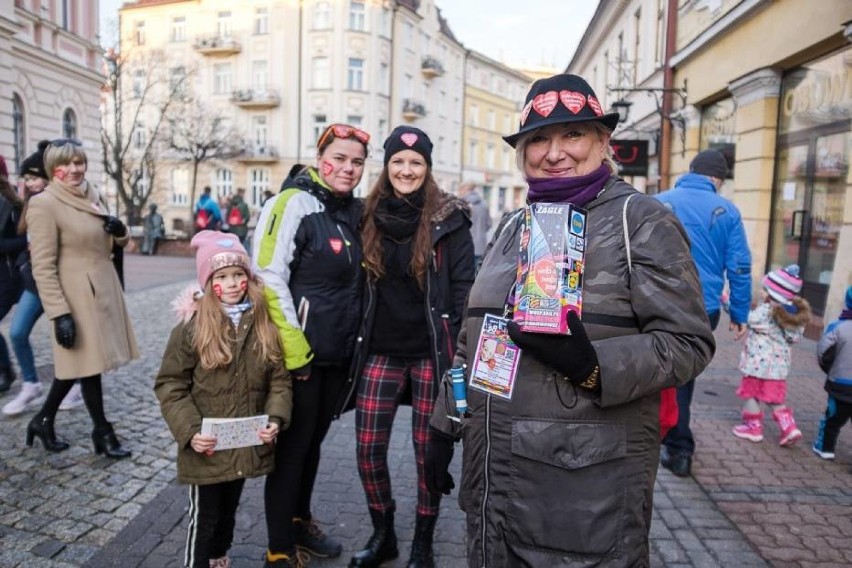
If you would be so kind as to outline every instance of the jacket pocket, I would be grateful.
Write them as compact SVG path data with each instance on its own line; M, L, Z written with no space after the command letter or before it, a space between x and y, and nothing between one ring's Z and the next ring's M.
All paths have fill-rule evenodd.
M512 455L507 534L510 541L526 546L583 555L609 555L617 553L624 521L627 489L624 462L626 452L626 427L615 423L563 421L539 419L515 419L512 426Z

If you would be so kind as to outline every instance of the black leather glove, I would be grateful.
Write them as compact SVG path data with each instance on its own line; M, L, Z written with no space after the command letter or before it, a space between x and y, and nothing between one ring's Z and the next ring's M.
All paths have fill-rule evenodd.
M584 326L575 312L568 311L567 322L572 335L560 335L522 332L517 322L510 321L507 326L510 337L524 352L529 354L563 374L574 384L587 390L600 391L599 370L599 362L595 350L587 336Z
M435 429L430 427L425 460L425 481L428 489L431 493L448 495L455 486L453 478L448 469L453 457L454 449L454 439L447 435Z
M76 330L74 320L70 314L66 314L60 316L53 320L54 321L55 337L57 342L61 346L67 349L72 348L75 342Z
M127 228L121 220L113 216L108 216L105 220L103 226L105 232L116 237L121 237L125 236L127 232Z

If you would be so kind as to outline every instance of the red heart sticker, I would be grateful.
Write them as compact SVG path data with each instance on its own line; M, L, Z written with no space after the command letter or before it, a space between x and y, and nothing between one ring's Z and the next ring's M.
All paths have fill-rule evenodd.
M525 106L522 111L520 121L522 127L525 123L532 108L532 100L525 105Z
M588 103L594 113L598 116L602 116L603 114L602 108L600 104L594 96L590 95L588 97Z
M574 114L576 114L582 109L586 102L586 98L582 93L574 91L563 90L558 94L563 105Z
M559 96L556 91L550 91L537 95L532 102L532 107L537 113L543 117L547 117L553 110L558 102Z
M329 243L332 249L335 254L340 254L343 247L343 243L341 239L335 238L329 238Z
M400 136L400 138L404 144L405 143L408 147L412 147L418 139L417 135L413 133L405 133Z

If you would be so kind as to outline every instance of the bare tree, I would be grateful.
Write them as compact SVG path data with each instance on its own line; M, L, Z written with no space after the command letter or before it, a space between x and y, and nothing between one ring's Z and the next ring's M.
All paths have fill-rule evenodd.
M215 160L228 160L241 153L244 145L239 133L233 126L228 118L220 111L211 109L199 101L189 98L183 104L173 107L170 119L171 131L169 139L169 146L179 159L190 163L192 170L190 185L190 215L189 226L192 226L192 209L195 203L198 170L203 163Z
M104 113L101 130L102 158L105 172L115 185L117 193L124 207L128 224L138 223L154 186L160 153L167 144L163 137L163 126L171 106L184 100L188 73L183 67L170 68L164 52L155 49L134 57L132 53L125 57L111 49L104 55L106 76L103 92Z

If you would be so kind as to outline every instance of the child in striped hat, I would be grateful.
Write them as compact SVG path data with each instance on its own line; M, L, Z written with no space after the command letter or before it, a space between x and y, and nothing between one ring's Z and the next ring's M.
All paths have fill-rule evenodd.
M733 435L754 442L760 442L763 438L763 414L760 403L767 404L780 430L779 445L790 446L802 437L801 431L797 428L792 411L785 403L786 395L786 379L789 373L791 358L790 344L798 342L802 337L806 323L810 320L811 312L808 302L799 296L802 286L798 265L794 264L768 273L762 280L763 291L761 302L748 315L748 334L745 347L741 355L739 369L744 374L736 394L745 401L742 412L742 424L733 427Z

